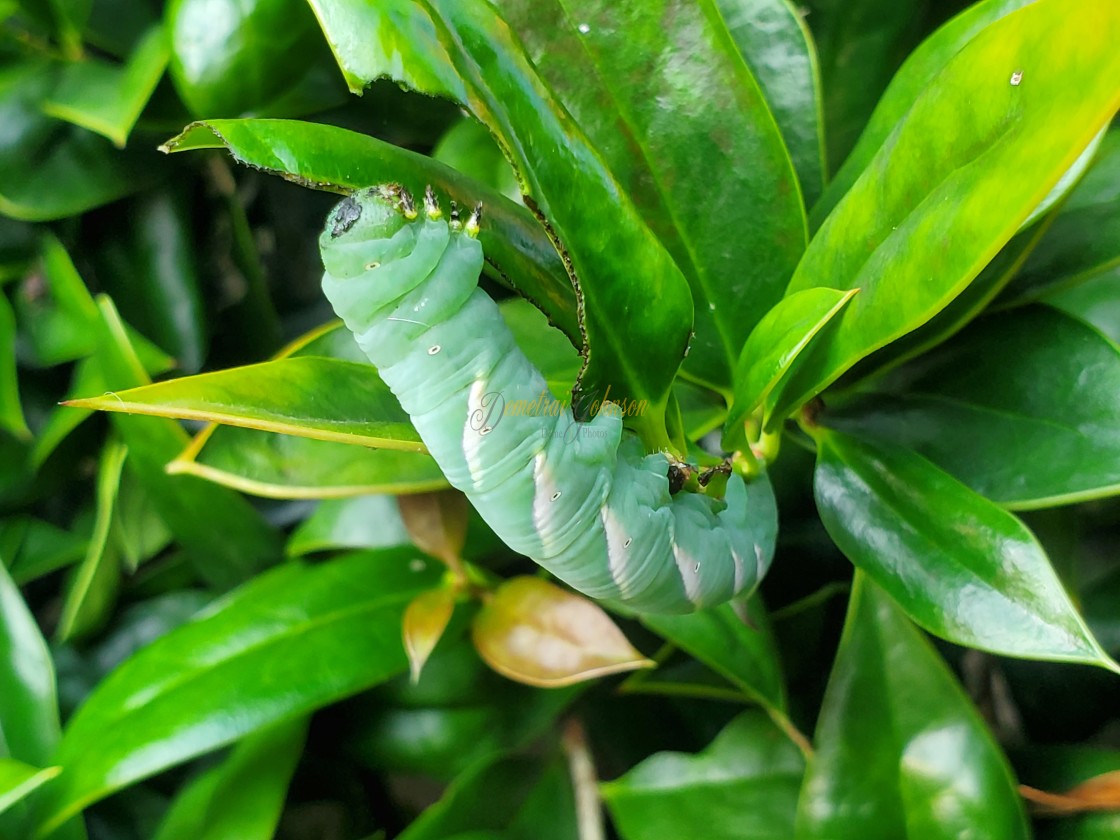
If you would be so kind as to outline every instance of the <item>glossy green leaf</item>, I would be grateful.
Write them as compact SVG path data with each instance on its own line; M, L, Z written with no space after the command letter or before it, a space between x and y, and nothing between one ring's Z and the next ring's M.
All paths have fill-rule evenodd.
M440 840L444 838L486 836L483 832L498 832L509 828L509 835L498 833L493 836L527 836L561 840L576 840L575 807L568 769L558 758L546 759L514 756L497 758L463 773L451 784L440 800L430 807L398 836L402 840Z
M116 301L125 320L174 357L180 370L192 373L202 368L210 338L202 291L204 273L192 220L193 206L185 190L180 188L147 191L121 208L120 218L112 224L116 235L100 234L94 267L106 292Z
M0 758L0 815L12 806L26 797L62 771L60 767L51 767L40 769L12 759Z
M436 462L427 454L383 448L375 449L343 443L228 426L219 426L203 433L167 467L172 474L194 476L251 494L273 498L344 498L374 493L413 493L445 489L448 485Z
M805 246L806 226L792 163L760 87L720 17L721 5L711 0L639 0L607 4L591 0L503 0L498 6L530 50L536 69L586 133L645 220L668 249L690 285L695 306L693 339L683 367L690 375L722 391L729 391L736 358L751 328L779 298ZM759 22L739 22L741 30Z
M834 542L854 564L891 595L917 623L934 634L956 643L1011 656L1094 664L1120 672L1120 668L1104 653L1071 603L1039 543L1018 519L974 492L920 456L891 444L866 442L831 430L817 429L818 458L813 487L820 517Z
M109 539L122 472L127 450L119 441L111 440L102 451L96 486L96 514L93 531L83 561L77 568L68 585L56 633L59 642L89 634L99 628L113 608L120 577L120 562L116 547Z
M850 125L846 130L847 138L834 138L845 144L853 142L856 132L860 132L858 141L830 182L819 202L812 209L810 219L814 229L818 227L865 170L897 125L907 114L920 96L935 80L945 67L975 36L992 23L1028 4L1034 0L984 0L975 4L942 26L915 49L894 75L866 124ZM900 17L916 5L912 2L896 4L874 2L860 2L860 11L874 16L885 12L889 16L873 26L898 26ZM831 53L826 60L838 59L837 51L844 48L844 41L838 39L833 43L822 44L822 50ZM827 5L834 7L827 13L830 20L842 20L844 5L831 0ZM853 61L851 73L862 71L866 66L862 61ZM875 50L878 46L873 42L862 48ZM859 24L853 21L852 32L859 31ZM868 95L866 91L852 91L857 96ZM843 96L847 91L834 91L833 96ZM814 0L814 7L825 5L821 0ZM825 64L826 78L831 69ZM826 92L832 86L825 80ZM862 79L854 87L866 82Z
M818 231L788 288L790 293L823 284L864 290L801 359L780 395L776 417L804 403L867 354L926 322L963 290L1014 233L1120 105L1120 90L1109 77L1120 72L1120 54L1112 46L1120 37L1120 16L1108 0L1087 0L1081 14L1071 18L1061 0L1040 0L988 26L944 66L917 100L849 192ZM1066 95L1072 87L1079 91L1077 98ZM947 138L945 126L957 127Z
M520 201L520 191L516 175L487 129L473 118L463 118L447 131L432 150L432 158L498 191L504 196L514 201Z
M734 401L728 414L727 429L735 432L746 417L763 403L800 354L824 326L836 316L858 290L845 292L822 287L798 292L780 301L753 329L739 357L735 375Z
M53 66L40 62L9 65L0 70L0 124L14 128L0 137L0 213L26 221L46 221L77 215L125 196L151 183L155 179L151 153L146 150L121 152L105 139L78 127L56 121L41 112L42 105L53 86L55 74Z
M1016 510L1075 503L1120 492L1120 433L1115 424L1120 412L1120 348L1086 325L1048 307L1032 306L982 318L954 339L878 385L885 392L857 399L827 424L914 449L986 497Z
M780 129L798 177L805 206L812 207L822 191L826 173L820 78L816 50L799 8L786 0L715 0L731 36L758 83Z
M799 804L796 837L803 840L883 837L931 840L977 836L992 840L1027 840L1030 836L1010 768L984 723L947 667L894 603L861 574L857 573L843 635L822 706L815 739L817 750L806 777Z
M256 732L237 744L223 762L194 779L175 799L155 836L155 840L271 840L275 835L286 797L288 785L302 751L307 729L307 719L297 718Z
M143 37L122 66L99 59L88 58L65 66L56 85L42 106L45 113L98 133L110 140L119 148L124 147L133 128L164 72L170 55L168 39L162 26L155 26Z
M447 196L463 206L484 205L484 219L479 236L488 262L496 266L494 273L531 300L577 344L580 340L574 292L562 261L533 215L525 208L503 197L500 193L433 160L373 138L332 126L281 120L213 120L193 124L162 147L169 152L226 147L238 162L308 185L347 193L376 183L399 182L419 196L430 183L440 196Z
M804 764L800 751L759 711L748 711L733 719L707 748L697 754L657 753L616 779L602 784L599 788L623 840L674 840L686 837L703 837L715 840L774 840L791 837Z
M111 411L203 420L356 445L396 449L405 452L424 452L424 448L402 409L371 366L320 357L303 357L283 359L163 382L68 403L80 407Z
M440 570L408 550L356 553L318 566L295 562L259 576L132 657L100 684L69 723L55 760L65 771L50 789L51 799L43 833L78 810L120 788L275 723L298 716L373 685L408 668L399 633L400 618L411 597L434 584Z
M491 130L517 169L526 201L546 222L549 236L562 244L581 295L588 365L582 382L589 399L601 398L609 385L614 395L648 400L654 408L664 408L667 391L687 347L692 308L687 285L670 256L641 218L620 184L535 73L515 37L488 5L431 0L415 3L393 0L373 8L356 0L315 0L314 6L343 70L366 81L386 75L409 85L422 73L439 80L438 94L456 88L454 98ZM638 419L650 446L666 444L657 409ZM644 347L642 365L635 364L629 352L632 346ZM363 40L355 40L352 32L364 32ZM340 26L344 13L350 26Z
M115 414L112 419L114 427L128 448L129 466L143 484L151 501L179 542L190 552L202 574L219 585L233 585L281 554L278 535L239 494L189 476L171 476L165 472L166 465L186 447L189 436L176 422L157 417L142 417ZM106 387L123 389L148 383L148 379L128 340L118 315L108 298L100 300L101 317L98 329L99 347L97 358Z
M1071 288L1061 290L1044 298L1045 303L1055 307L1072 316L1081 320L1097 329L1115 343L1120 343L1120 267L1082 282Z
M1017 272L1044 234L1055 217L1051 214L1048 218L1016 234L965 289L927 322L867 356L846 372L836 385L841 391L850 385L872 377L916 357L952 337L984 311L1013 280Z
M87 538L61 529L43 520L27 517L13 516L0 519L0 554L16 584L21 585L57 569L73 564L82 559L85 553Z
M64 440L93 413L90 409L81 409L60 405L52 411L38 431L31 454L32 462L36 467L41 466ZM101 374L94 359L87 357L79 361L74 367L71 384L65 399L74 399L86 394L95 393L102 387Z
M687 615L641 615L641 622L662 637L698 660L726 679L751 698L773 710L781 712L786 708L785 688L776 644L765 609L756 596L744 604L738 601Z
M1035 298L1055 288L1072 287L1090 277L1120 266L1120 128L1112 128L1105 136L1094 161L1086 174L1065 200L1055 220L1031 254L1005 294L1007 299L1018 301Z
M141 564L161 552L172 541L173 536L149 499L142 483L134 473L126 471L122 476L114 507L111 534L111 539L118 549L123 567L130 574L135 573Z
M30 436L30 431L26 425L20 400L15 351L16 339L16 327L14 314L6 296L0 293L0 428L6 429L17 437L26 438Z
M30 611L4 565L0 563L0 754L37 766L48 765L57 742L59 729L53 664L45 641Z
M201 117L234 117L249 113L259 113L299 82L312 64L316 46L321 45L314 18L300 0L174 0L166 11L171 44L171 75L180 97L194 115Z
M302 521L288 540L287 553L295 557L340 548L377 548L406 545L411 541L402 521L395 499L385 495L367 495L346 499L322 501L311 515Z
M58 741L59 731L54 665L45 641L30 611L4 565L0 561L0 758L9 758L38 767L48 765ZM27 833L26 810L19 804L0 815L0 833L14 837Z

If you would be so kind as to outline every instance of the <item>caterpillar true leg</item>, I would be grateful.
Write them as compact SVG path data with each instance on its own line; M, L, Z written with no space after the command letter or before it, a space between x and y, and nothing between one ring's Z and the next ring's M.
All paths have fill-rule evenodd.
M376 187L344 200L332 214L321 238L325 294L409 415L451 484L465 493L488 524L509 545L587 595L648 612L679 613L720 603L756 585L768 566L773 547L774 499L765 480L747 484L736 474L729 475L724 501L686 492L671 495L665 455L644 453L619 416L605 410L586 423L575 422L570 408L552 398L543 377L515 343L494 302L476 286L483 260L475 215L465 223L443 219L430 191L419 213L408 193L393 187ZM536 405L533 412L504 412L501 405Z

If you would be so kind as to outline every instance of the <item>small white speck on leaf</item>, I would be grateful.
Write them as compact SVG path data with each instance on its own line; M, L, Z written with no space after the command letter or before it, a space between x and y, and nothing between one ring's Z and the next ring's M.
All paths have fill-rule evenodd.
M1011 76L1010 81L1011 86L1019 86L1022 80L1023 74L1023 70L1015 70Z
M412 560L409 565L410 571L417 573L424 571L427 567L427 564L425 560L417 558Z
M434 355L440 352L441 348L440 344L436 344L427 349L428 355Z
M591 27L586 23L582 23L578 25L578 31L582 34L589 34Z

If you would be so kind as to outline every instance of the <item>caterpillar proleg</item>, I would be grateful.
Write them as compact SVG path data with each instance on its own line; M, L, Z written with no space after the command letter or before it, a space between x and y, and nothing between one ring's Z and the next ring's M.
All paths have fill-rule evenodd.
M506 543L585 595L649 613L682 613L718 604L754 587L766 571L772 555L776 517L771 489L764 478L750 483L731 473L723 500L692 492L670 493L668 457L661 453L647 454L616 412L602 410L587 422L576 422L570 408L550 397L546 381L514 341L493 300L476 285L484 257L476 237L480 216L445 219L429 190L420 209L400 187L375 187L345 199L331 214L321 238L324 293L402 405L450 483L465 493L483 518ZM537 405L533 412L502 413L499 404Z

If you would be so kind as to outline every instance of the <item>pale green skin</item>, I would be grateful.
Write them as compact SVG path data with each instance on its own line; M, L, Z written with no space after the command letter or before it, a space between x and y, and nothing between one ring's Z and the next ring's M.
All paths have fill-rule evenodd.
M462 491L502 541L584 594L642 612L683 613L719 604L755 586L768 567L773 549L774 500L768 482L729 477L724 502L687 491L671 496L667 475L669 461L663 454L645 455L636 437L623 430L621 416L602 411L587 423L576 423L570 409L553 400L543 377L517 345L493 301L476 285L483 261L482 247L470 232L420 210L418 219L407 221L395 201L372 189L343 202L331 215L321 239L326 296L400 402L451 485ZM537 400L544 395L539 412L502 414L501 404Z

